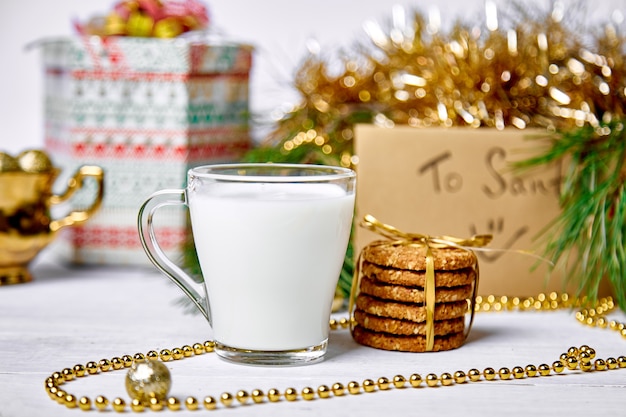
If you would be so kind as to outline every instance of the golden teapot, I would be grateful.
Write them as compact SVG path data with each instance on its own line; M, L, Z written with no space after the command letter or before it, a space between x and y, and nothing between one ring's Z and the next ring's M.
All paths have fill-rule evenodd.
M102 204L104 189L102 167L83 165L68 181L66 192L60 195L53 194L52 187L61 170L54 167L46 153L39 150L27 150L15 157L0 152L0 286L31 281L32 276L28 269L29 264L43 248L53 240L61 228L84 222L94 214ZM59 219L53 219L50 213L51 206L68 200L83 184L83 180L89 176L96 180L98 188L97 196L87 209L73 211Z

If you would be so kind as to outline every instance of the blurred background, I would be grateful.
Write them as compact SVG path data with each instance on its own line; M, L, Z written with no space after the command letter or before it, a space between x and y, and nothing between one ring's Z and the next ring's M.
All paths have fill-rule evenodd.
M298 96L290 86L294 73L310 49L317 49L322 53L336 53L342 48L348 49L356 42L365 42L363 24L367 21L376 21L384 26L391 18L392 7L397 4L427 12L439 10L442 25L450 25L457 19L468 22L485 20L485 0L388 1L368 0L268 0L262 1L240 0L213 0L204 2L208 7L213 29L221 33L227 38L253 44L256 49L250 83L250 110L260 119L269 119L273 110L285 105L298 102ZM58 0L53 2L41 0L2 0L0 4L0 146L4 152L15 153L26 148L43 146L42 71L36 43L43 39L74 34L72 20L83 21L96 14L106 14L115 2L111 0ZM604 0L598 1L562 0L566 7L574 6L586 9L583 15L591 26L598 17L605 18L616 10L626 11L626 0ZM549 10L552 0L518 1L528 10ZM504 0L495 0L498 9L504 13L515 3ZM263 129L256 128L253 133L256 138L262 137Z

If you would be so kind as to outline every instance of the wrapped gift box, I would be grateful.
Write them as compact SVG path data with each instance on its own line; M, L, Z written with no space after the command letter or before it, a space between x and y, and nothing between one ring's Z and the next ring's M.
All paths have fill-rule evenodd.
M249 75L252 61L252 48L248 45L195 41L183 38L169 39L118 37L92 37L67 38L42 42L43 63L45 71L45 145L54 162L68 175L79 165L87 163L101 166L105 172L105 195L102 209L85 226L74 228L61 237L57 249L72 260L81 263L142 264L149 262L140 245L136 224L138 209L147 196L160 189L185 187L188 167L204 164L237 161L250 146L248 96ZM164 249L172 256L181 252L181 245L187 235L187 213L183 210L172 210L158 218L157 234ZM88 186L83 195L75 196L76 206L92 200Z

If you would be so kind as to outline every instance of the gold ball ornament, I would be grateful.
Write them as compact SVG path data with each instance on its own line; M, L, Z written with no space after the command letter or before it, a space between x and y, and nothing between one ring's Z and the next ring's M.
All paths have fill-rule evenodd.
M156 360L135 361L127 373L125 383L127 391L131 398L147 403L154 397L160 401L166 398L171 386L171 375L169 369L161 362Z
M4 152L0 152L0 173L4 172L8 172L17 171L20 169L16 159L10 155Z
M19 154L16 159L21 170L31 173L39 173L48 172L52 170L53 166L51 161L47 154L43 151L34 149L25 151Z

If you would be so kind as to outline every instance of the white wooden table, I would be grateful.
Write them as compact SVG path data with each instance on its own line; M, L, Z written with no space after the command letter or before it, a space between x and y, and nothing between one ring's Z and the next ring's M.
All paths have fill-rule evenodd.
M0 417L31 416L81 416L84 411L67 408L50 399L44 389L44 380L55 371L100 359L183 346L210 339L210 329L201 316L186 314L178 303L183 295L154 269L117 267L74 267L60 265L44 256L32 267L36 279L31 283L0 288ZM207 394L218 398L222 392L277 388L282 392L290 386L301 392L302 388L364 380L418 373L422 375L478 369L550 364L571 346L591 345L601 358L626 356L626 340L616 332L583 326L576 321L572 311L551 312L478 313L469 340L459 349L447 352L415 354L380 351L355 344L347 330L332 331L327 359L311 366L278 369L233 365L220 360L212 353L167 363L173 378L171 394L183 400L192 395L201 401ZM597 415L626 416L626 369L599 372L567 371L547 377L486 381L432 388L426 386L387 390L304 401L238 405L226 410L221 404L215 412L230 416L250 415L295 416L340 415L344 416L419 415L433 416L488 415L517 416L539 415L584 416ZM124 385L125 369L81 378L62 386L76 397L104 395L110 400L120 396L129 402ZM201 405L198 411L181 410L175 415L197 415L208 412ZM625 322L626 316L618 312L610 317Z

